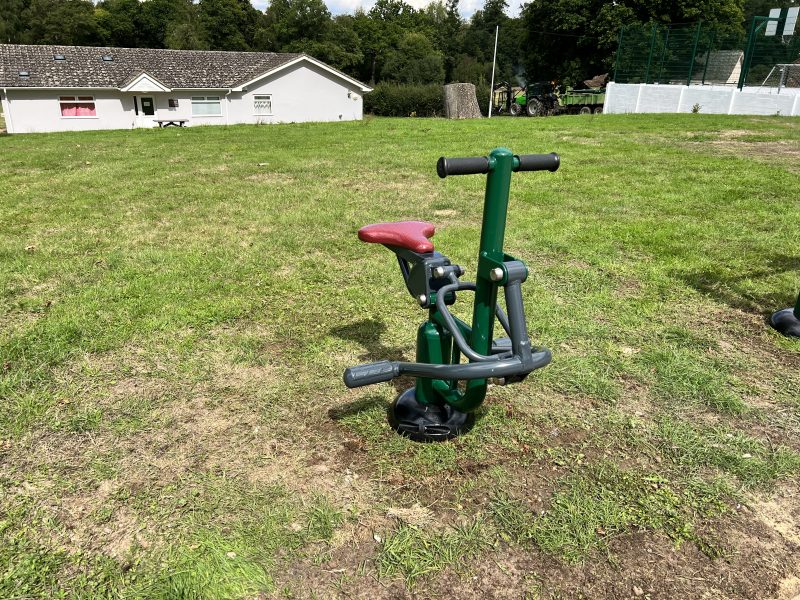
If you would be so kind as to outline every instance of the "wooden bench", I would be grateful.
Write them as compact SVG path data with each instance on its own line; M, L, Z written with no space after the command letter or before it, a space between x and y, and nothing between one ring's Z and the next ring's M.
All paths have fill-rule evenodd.
M184 127L188 120L189 119L155 119L154 121L159 124L159 128L162 128L171 126Z

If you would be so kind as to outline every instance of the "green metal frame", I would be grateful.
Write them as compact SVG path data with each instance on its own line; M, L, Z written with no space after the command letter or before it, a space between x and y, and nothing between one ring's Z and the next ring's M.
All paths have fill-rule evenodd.
M687 86L690 86L691 84L699 42L701 31L702 21L698 21L694 40L692 53L688 71L687 80Z
M617 79L617 75L619 71L620 62L621 58L621 52L623 39L624 35L625 28L624 24L620 29L618 40L617 50L615 58L614 75L614 81L618 80Z
M742 69L737 85L741 90L744 86L753 62L757 60L758 36L769 22L782 23L785 19L785 12L777 17L758 16L753 18L748 28L747 39L741 45L738 40L734 46L725 34L711 24L700 20L691 24L668 25L655 23L644 25L630 25L620 27L614 66L614 81L620 83L685 82L688 86L695 82L706 83L712 51L728 48L745 48ZM704 51L701 80L697 59ZM639 63L639 57L647 59Z
M519 161L508 148L495 148L488 156L489 168L487 178L477 271L475 297L471 326L459 320L455 320L472 349L482 355L491 355L498 287L506 282L506 277L498 281L490 280L490 271L506 260L518 260L505 254L503 248L512 172L519 167ZM479 407L485 397L488 381L484 379L468 380L461 390L456 381L416 378L416 397L418 402L429 405L450 405L461 412L470 412ZM417 335L417 362L433 364L458 364L461 356L432 298L428 320L421 325Z
M644 81L645 85L649 83L650 73L652 62L653 54L655 46L658 27L656 24L653 24L652 29L650 46L647 64Z
M738 85L738 89L742 90L746 83L747 76L750 68L753 56L755 43L756 35L762 31L770 21L775 21L780 22L783 17L773 17L755 16L752 21L750 31L743 61L742 68Z
M702 79L702 83L704 86L709 66L712 49L716 40L716 36L717 34L716 30L712 30L712 36L707 48L706 53L706 58L704 66L703 74Z

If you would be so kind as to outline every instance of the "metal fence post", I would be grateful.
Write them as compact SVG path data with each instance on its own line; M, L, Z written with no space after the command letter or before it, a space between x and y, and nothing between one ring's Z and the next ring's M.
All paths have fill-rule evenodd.
M653 23L650 48L646 70L644 83L646 84L649 83L649 78L653 55L655 43L657 29L657 25Z
M689 67L687 81L687 86L690 86L694 69L695 62L697 50L700 34L702 21L698 21L697 27L696 29L694 43L691 57Z
M753 47L757 30L757 23L759 19L763 19L764 17L755 16L752 21L744 56L743 58L742 67L738 84L738 88L742 90L745 84L747 75L752 57Z
M661 52L661 59L659 65L659 70L657 78L659 83L663 82L662 81L664 62L668 53L670 40L670 36L672 32L671 26L668 26L665 34L663 46Z
M617 52L615 60L614 73L614 77L613 79L616 83L619 70L620 58L622 47L623 37L625 26L623 25L620 29L620 35L619 33Z
M710 55L713 47L716 40L716 30L712 28L712 35L706 50L706 54L707 54L703 72L702 80L701 85L705 85L705 82L710 59Z

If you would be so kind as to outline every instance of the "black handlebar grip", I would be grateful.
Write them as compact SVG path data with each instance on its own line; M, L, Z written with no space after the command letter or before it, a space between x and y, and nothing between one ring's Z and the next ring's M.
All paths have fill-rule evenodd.
M397 363L388 361L381 361L374 363L366 364L348 368L344 371L344 383L349 388L354 388L377 383L390 381L395 377L399 375L399 369Z
M451 175L459 175L482 174L488 173L489 169L489 162L487 157L452 158L440 157L437 163L437 173L440 178L444 178Z
M519 162L519 166L515 171L543 171L545 170L553 172L559 168L560 164L560 159L559 155L555 153L549 154L518 155Z

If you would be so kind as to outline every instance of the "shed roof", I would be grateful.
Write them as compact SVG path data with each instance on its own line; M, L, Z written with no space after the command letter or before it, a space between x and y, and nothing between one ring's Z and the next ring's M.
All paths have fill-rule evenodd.
M262 75L305 57L348 80L355 81L345 75L303 54L285 53L181 50L74 46L0 44L0 87L75 88L121 88L144 71L171 89L228 89L256 79ZM55 60L56 55L64 56L64 60ZM28 76L20 76L23 71Z

